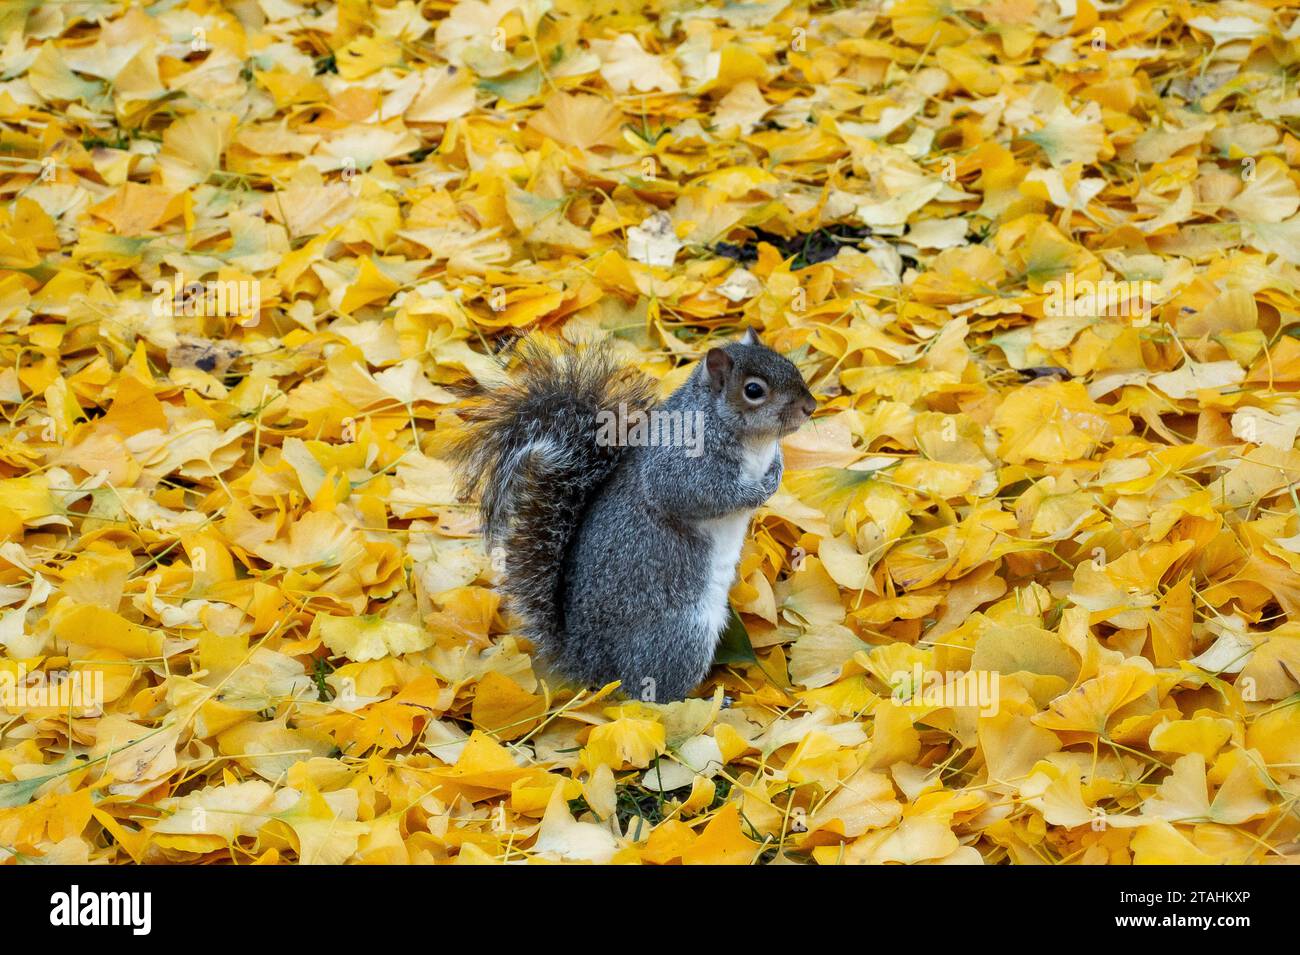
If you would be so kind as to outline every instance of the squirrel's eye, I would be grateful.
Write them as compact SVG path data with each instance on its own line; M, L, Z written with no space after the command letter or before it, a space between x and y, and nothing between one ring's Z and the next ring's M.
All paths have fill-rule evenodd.
M750 381L746 382L743 389L743 393L746 399L752 402L757 402L762 400L766 395L767 391L766 387L762 382L752 378Z

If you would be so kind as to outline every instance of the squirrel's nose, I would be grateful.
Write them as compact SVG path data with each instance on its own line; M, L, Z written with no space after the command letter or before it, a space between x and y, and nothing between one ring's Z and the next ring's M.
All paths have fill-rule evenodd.
M810 393L803 398L800 406L806 416L811 417L817 406L816 400Z

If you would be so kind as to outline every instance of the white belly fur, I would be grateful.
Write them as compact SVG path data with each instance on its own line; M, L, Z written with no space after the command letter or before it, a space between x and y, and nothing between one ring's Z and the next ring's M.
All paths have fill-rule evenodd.
M728 596L751 515L749 511L740 511L704 522L703 527L711 540L710 554L705 570L707 577L700 605L696 610L697 620L705 634L716 636L722 631L729 617Z
M711 539L710 555L706 566L707 580L701 603L696 612L698 622L705 633L714 636L720 634L729 619L728 594L734 579L740 554L752 514L751 510L742 510L703 522L702 527ZM740 474L742 481L757 482L765 474L777 450L777 444L774 440L758 449L746 449L742 460Z
M778 445L774 439L756 448L746 448L743 453L741 468L740 472L742 480L757 482L764 476L776 453Z

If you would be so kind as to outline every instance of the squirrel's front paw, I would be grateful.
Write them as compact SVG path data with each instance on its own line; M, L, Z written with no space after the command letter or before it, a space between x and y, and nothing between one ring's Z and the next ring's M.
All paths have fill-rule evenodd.
M764 475L761 484L766 497L773 495L779 488L783 472L783 463L779 452Z

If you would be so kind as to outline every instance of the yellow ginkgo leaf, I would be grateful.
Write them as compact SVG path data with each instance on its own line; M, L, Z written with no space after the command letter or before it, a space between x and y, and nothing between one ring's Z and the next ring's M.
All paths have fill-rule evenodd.
M643 768L649 765L652 759L662 753L665 745L665 731L663 725L657 721L627 717L623 717L593 728L582 751L581 757L584 765L593 770L600 765L607 765L614 769Z
M1156 683L1153 672L1132 666L1118 666L1110 669L1100 675L1081 684L1052 702L1047 710L1034 716L1033 721L1044 728L1061 731L1075 731L1105 736L1110 718L1117 710L1148 692Z
M432 645L433 635L416 625L374 616L338 617L321 614L316 619L316 628L324 644L335 654L360 662L422 650Z

